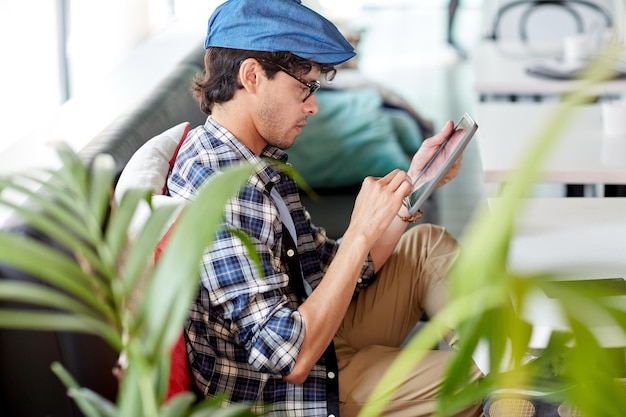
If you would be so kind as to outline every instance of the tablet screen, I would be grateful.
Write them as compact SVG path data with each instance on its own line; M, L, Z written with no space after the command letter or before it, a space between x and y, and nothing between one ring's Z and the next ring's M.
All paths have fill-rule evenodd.
M478 127L474 120L467 114L464 114L455 127L451 136L443 142L431 159L425 164L417 177L413 181L413 192L406 198L405 203L410 214L415 215L426 200L437 187L446 174L458 159L469 141L473 136Z

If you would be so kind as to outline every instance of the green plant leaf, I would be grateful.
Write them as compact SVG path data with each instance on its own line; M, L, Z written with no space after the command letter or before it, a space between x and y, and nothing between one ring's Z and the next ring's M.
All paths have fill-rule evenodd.
M625 365L623 347L615 351L616 355L609 355L607 350L600 345L590 330L587 325L578 322L574 320L570 324L572 328L572 332L576 340L567 352L563 364L562 373L575 383L572 389L565 393L567 402L576 406L582 410L585 415L612 416L620 416L626 408L626 388L624 384L623 373Z
M481 379L472 384L467 385L461 390L446 395L447 401L439 401L436 410L431 417L452 416L468 406L466 404L478 404L481 402L476 400L476 398L484 398L492 392L491 388L485 385Z
M577 106L594 99L591 90L596 83L609 77L612 65L601 59L590 68L584 87L579 91L568 95L549 120L535 135L528 152L523 158L519 168L502 189L499 203L491 208L491 212L484 211L477 216L469 227L462 243L463 251L452 269L449 279L453 299L473 294L476 304L473 308L459 312L460 336L471 340L477 337L486 338L490 348L492 370L498 367L504 357L503 340L501 334L506 327L510 330L507 341L511 343L512 359L515 364L520 362L522 353L528 350L529 332L528 324L519 319L511 309L497 309L502 317L493 316L487 293L480 290L492 286L499 286L505 291L499 296L511 294L521 303L526 290L515 284L506 268L509 245L518 214L523 208L522 198L528 195L539 175L540 169L555 145L555 139L564 128L566 120L574 113ZM456 356L450 369L455 372L462 368L457 364L469 360L467 352ZM456 390L448 388L442 394L441 403L452 403L450 396L455 395ZM502 382L511 383L501 378L488 378L483 382L489 382L492 390L497 388ZM490 318L475 326L466 326L480 316ZM467 397L462 401L474 402L482 399ZM527 285L537 285L538 279ZM446 379L451 379L451 375L447 374ZM477 395L483 391L475 390ZM471 344L466 348L473 349ZM613 57L617 56L613 49ZM460 377L455 373L454 378Z
M198 287L198 270L200 261L205 248L210 245L222 223L223 208L255 171L255 165L245 163L230 167L214 177L203 186L196 199L188 204L179 218L145 291L141 301L139 315L141 323L145 323L145 337L146 348L152 358L161 357L168 354L170 348L179 335ZM150 307L159 305L158 310Z
M120 336L116 330L107 324L101 321L87 317L81 317L71 314L46 311L18 310L10 309L0 309L0 327L7 328L52 331L64 331L86 333L94 334L102 338L119 352L122 346Z
M458 297L450 302L445 308L427 322L420 330L408 343L388 369L383 375L359 414L360 417L380 416L396 390L418 363L425 357L427 350L439 342L441 335L446 333L451 328L456 328L459 322L464 318L468 311L472 311L475 305L475 296L488 301L485 308L490 309L499 303L501 298L500 290L496 287L487 287L462 297Z
M120 416L135 416L150 417L144 412L144 408L142 406L142 397L140 391L140 378L133 362L132 366L129 366L124 372L124 376L121 382L118 394L117 403ZM156 396L153 400L153 405L156 406Z
M0 253L0 262L36 277L73 295L111 319L115 319L115 314L107 304L101 299L109 294L97 294L102 287L94 284L98 281L92 276L84 273L76 263L76 261L62 254L57 250L41 242L11 233L0 231L0 245L3 249ZM34 258L38 262L33 262Z
M79 185L89 174L84 166L72 167L81 173L80 175L72 176L63 174L71 167L64 167L60 170L54 171L47 170L33 174L27 173L12 178L13 184L9 187L22 194L37 207L40 207L42 212L46 212L48 216L60 222L82 240L93 243L93 237L99 236L99 223L94 220L93 211L89 205L86 185ZM106 204L100 210L105 212L109 204Z
M104 417L117 417L117 409L114 403L110 402L109 400L89 389L85 388L70 388L68 391L68 395L76 401L79 401L88 403L96 410L99 416Z
M162 406L159 412L159 417L182 417L188 415L192 406L196 400L196 394L189 392L184 392L177 395L169 400L166 404Z
M59 182L68 187L70 192L76 195L87 196L89 184L89 172L87 167L83 163L75 152L65 143L61 142L58 142L53 144L58 155L61 160L63 168L57 171L54 171L55 178L58 178Z
M94 251L97 244L93 237L93 233L89 232L85 226L86 223L94 223L90 219L89 209L79 210L65 210L65 206L57 201L59 196L66 194L66 190L62 189L55 193L51 193L41 196L37 195L38 190L28 190L29 204L25 205L11 200L0 198L0 205L4 205L12 209L25 220L28 224L41 233L48 239L57 243L69 251L87 262L93 270L106 275L111 274L106 269L100 258ZM6 183L8 189L19 190L14 187L15 181L10 180ZM75 198L74 208L81 206L79 198ZM105 287L101 286L101 290L105 292Z
M243 403L235 404L231 404L227 407L222 407L224 400L224 395L219 395L214 397L205 399L195 406L192 410L190 417L254 417L259 415L263 415L263 413L259 414L252 411L250 404Z
M211 417L254 417L260 415L250 411L247 405L232 404L225 408L209 409L194 412L190 417L204 417L202 416Z
M12 209L30 225L52 241L58 242L59 245L66 248L71 252L79 252L94 265L97 267L102 265L99 259L90 247L86 245L88 236L82 231L78 231L78 234L70 233L76 229L84 230L83 225L75 223L75 217L70 213L64 213L62 218L51 218L50 214L44 210L54 210L46 206L54 206L55 202L48 202L39 210L9 201L0 198L0 204Z
M118 258L121 252L125 247L128 240L128 234L134 215L138 211L140 202L147 202L150 197L150 191L147 189L133 189L127 191L118 205L112 206L105 233L105 241L111 252L113 257Z
M100 266L110 265L111 258L106 246L100 246L103 225L109 206L109 199L112 193L113 175L114 164L111 156L105 154L97 156L94 160L92 170L87 169L79 157L66 144L60 143L57 147L57 151L64 164L63 168L55 172L51 183L58 181L61 185L60 193L73 193L77 200L78 216L82 222L87 235L87 241L100 251L100 258L104 259ZM110 276L110 270L103 268L98 271L106 276ZM77 247L77 256L87 256Z
M100 226L103 225L109 209L109 202L112 197L112 186L114 178L114 161L111 155L107 154L98 154L94 160L91 171L91 176L89 185L88 206L95 225L99 226L94 236L100 237Z
M18 193L29 199L35 199L39 195L45 198L45 196L54 196L55 203L66 210L69 213L77 213L85 208L80 201L76 201L76 196L85 195L80 193L81 187L76 186L76 182L82 182L87 175L87 169L83 166L78 168L78 175L63 175L64 171L71 168L64 166L59 170L47 169L29 169L28 172L20 172L6 179L0 178L0 189L6 188L12 188ZM60 146L66 146L64 143Z
M169 385L169 378L171 366L171 359L169 355L165 355L162 359L157 361L156 366L154 366L154 371L157 375L156 380L156 384L155 389L157 398L162 402L165 398Z
M284 173L294 180L300 189L313 199L317 199L319 197L302 176L298 171L293 168L291 164L276 160L269 159L265 161L270 165Z
M43 191L39 188L33 189L26 185L22 185L19 178L12 178L4 179L0 178L0 182L4 189L9 189L26 197L28 201L29 207L25 208L22 204L16 204L10 200L1 199L0 204L10 207L30 221L37 224L43 223L49 228L56 226L60 229L61 225L74 233L76 237L86 240L88 236L85 231L83 226L78 217L78 211L76 211L76 202L74 198L74 206L70 207L60 203L57 197L64 194L61 190L55 193ZM32 208L40 208L41 210L32 213ZM51 225L47 225L48 221Z
M51 369L66 387L68 389L79 389L80 387L74 379L60 363L55 362L51 365ZM76 403L81 412L87 417L103 417L98 411L91 403L91 402L82 397L78 396L79 397L74 397Z
M84 304L71 297L52 289L44 287L40 283L35 283L7 280L0 280L0 300L23 302L56 309L60 309L75 314L90 317L97 319L101 319L102 315L89 308Z
M181 208L174 206L163 206L153 210L151 215L139 233L136 239L129 248L126 259L121 268L120 274L124 282L126 297L136 286L146 269L147 261L151 264L154 257L155 248L163 234L167 223L175 214Z
M229 232L234 235L241 240L248 253L250 258L257 268L257 272L259 273L259 277L264 278L264 272L262 268L261 260L255 248L254 243L250 237L244 232L240 230L236 229L230 229Z
M78 217L78 213L86 211L86 201L83 196L82 198L74 192L70 192L67 185L59 177L58 171L45 170L40 173L36 173L33 175L29 173L22 174L21 177L32 183L36 183L39 186L35 188L31 187L38 194L42 196L54 196L54 203L67 212L67 213L74 214Z

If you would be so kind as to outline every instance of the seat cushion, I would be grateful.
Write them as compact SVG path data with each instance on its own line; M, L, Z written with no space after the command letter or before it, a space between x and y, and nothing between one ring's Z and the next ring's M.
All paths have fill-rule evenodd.
M115 196L118 203L126 191L131 188L148 187L154 195L162 195L165 190L165 182L172 167L179 149L187 135L190 126L189 122L183 122L150 139L133 154L124 168L117 183L115 190Z

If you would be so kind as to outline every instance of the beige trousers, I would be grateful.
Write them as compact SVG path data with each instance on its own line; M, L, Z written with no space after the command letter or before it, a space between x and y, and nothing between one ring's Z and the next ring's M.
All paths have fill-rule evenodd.
M393 254L380 271L374 284L362 291L351 304L335 338L335 345L339 364L340 408L342 417L356 416L382 376L401 350L400 346L421 318L424 311L431 317L444 307L447 295L445 279L448 266L457 254L457 241L441 227L425 224L410 228L403 236ZM406 379L385 410L384 416L405 417L431 416L436 404L436 399L440 382L453 353L447 350L431 350ZM481 403L457 415L464 416L482 416ZM476 369L476 378L481 373Z

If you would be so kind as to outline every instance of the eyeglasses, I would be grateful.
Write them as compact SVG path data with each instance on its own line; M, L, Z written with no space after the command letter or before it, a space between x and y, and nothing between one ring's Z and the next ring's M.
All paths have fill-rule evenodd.
M321 84L318 80L310 83L306 81L281 65L274 62L259 59L260 62L269 63L267 64L273 65L279 68L283 72L290 76L308 88L309 91L306 94L303 100L303 103L316 92L320 88Z

